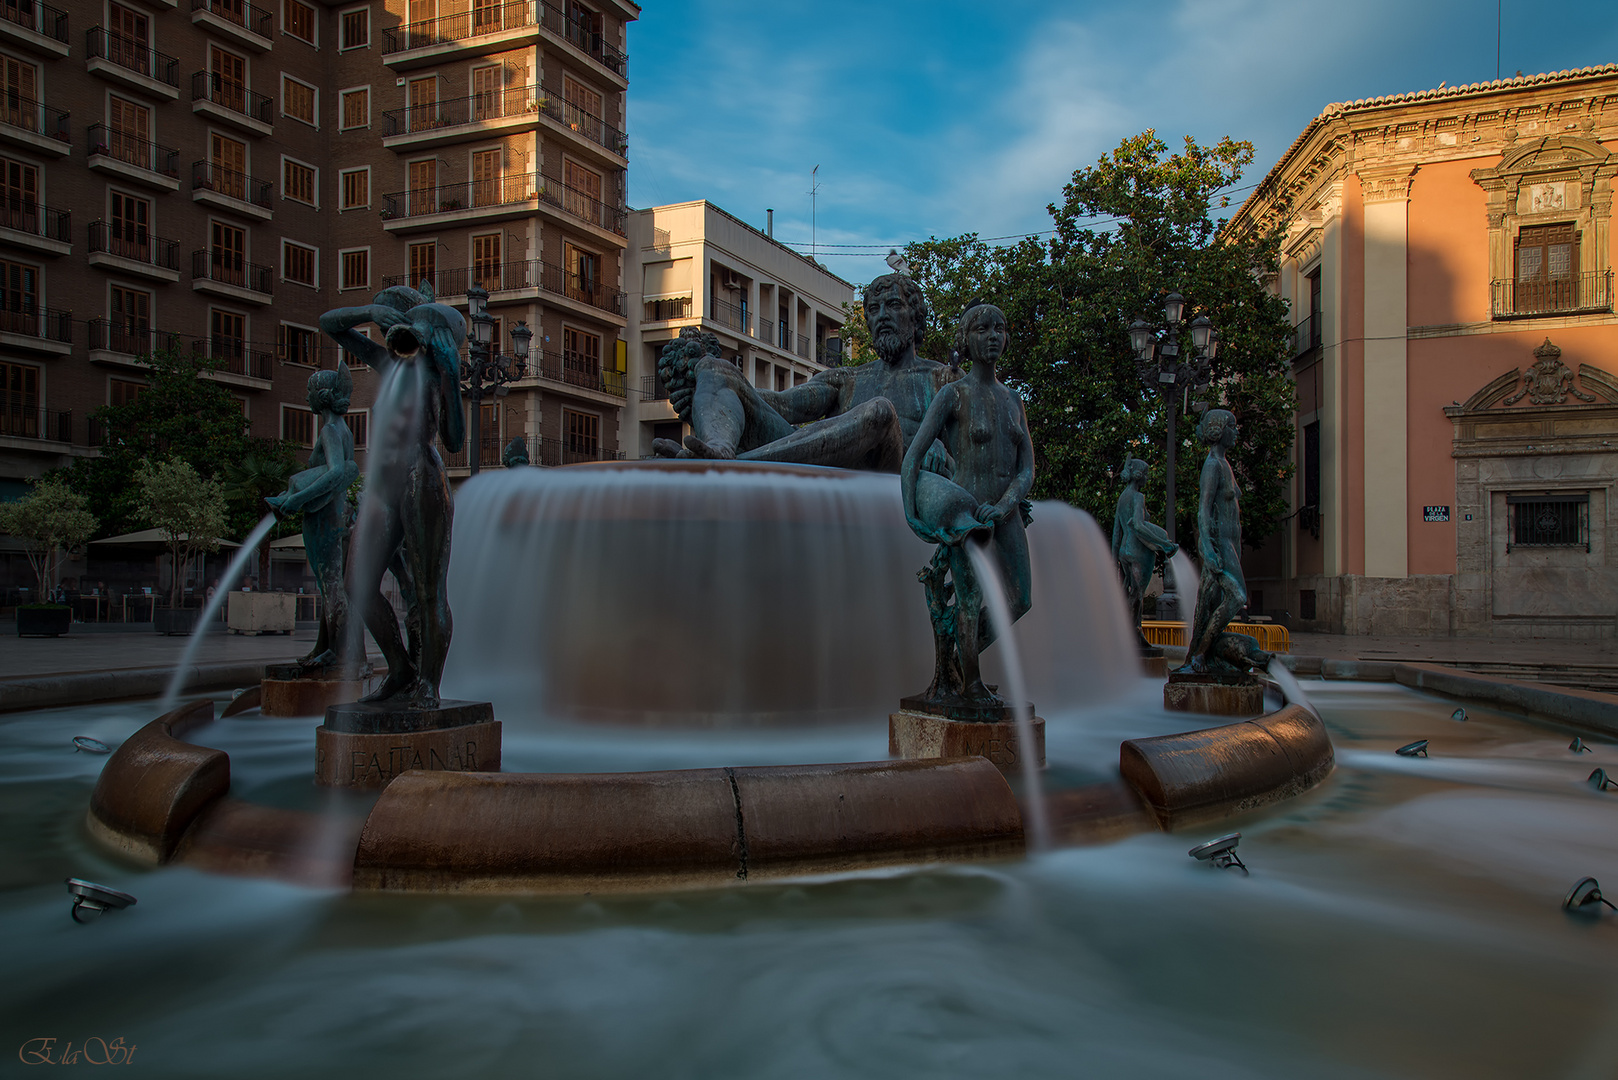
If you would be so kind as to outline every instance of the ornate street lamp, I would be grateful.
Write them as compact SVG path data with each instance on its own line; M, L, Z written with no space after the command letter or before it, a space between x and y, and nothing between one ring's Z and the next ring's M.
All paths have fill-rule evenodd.
M509 392L506 384L525 377L532 335L525 321L519 322L510 332L513 348L512 355L492 351L495 319L487 313L488 292L477 283L467 289L470 330L469 359L462 364L461 375L462 389L471 402L469 442L470 474L477 475L481 465L481 402L485 396L503 397Z
M1186 409L1190 391L1208 386L1210 364L1218 350L1218 335L1210 319L1205 314L1197 315L1187 327L1183 322L1186 301L1175 291L1164 298L1163 323L1155 324L1142 318L1134 321L1129 328L1131 346L1135 354L1139 376L1147 387L1162 389L1167 417L1166 491L1165 530L1171 542L1176 539L1175 488L1178 415ZM1165 591L1159 602L1159 617L1171 619L1178 617L1178 601L1171 572L1165 571ZM1189 330L1190 354L1182 355L1181 328Z

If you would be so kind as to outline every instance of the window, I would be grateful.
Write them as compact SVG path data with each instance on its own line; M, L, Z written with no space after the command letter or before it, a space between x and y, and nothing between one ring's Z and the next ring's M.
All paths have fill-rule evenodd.
M109 305L109 348L115 352L139 355L148 353L151 347L150 320L152 293L115 285L110 288Z
M33 234L40 233L38 199L38 171L35 165L0 158L0 225Z
M409 215L418 215L431 213L437 211L436 174L437 159L410 162L408 166L408 177Z
M282 411L281 438L305 448L312 448L315 441L316 417L314 413L306 408L283 404Z
M437 76L429 76L411 80L407 86L407 130L413 132L427 129L437 126L438 117L437 104Z
M1515 313L1528 313L1570 311L1585 306L1579 294L1579 234L1572 223L1524 226L1517 236L1514 308Z
M36 266L0 259L0 329L38 336L39 271Z
M411 244L408 252L409 270L408 284L412 287L418 287L423 280L433 283L437 293L436 264L436 253L437 243L433 242Z
M480 402L478 406L479 410L479 464L486 467L500 464L500 456L502 441L500 430L501 413L499 402Z
M497 233L472 236L473 265L472 276L474 282L480 284L491 293L502 289L501 274L501 242L502 234Z
M210 98L214 103L238 113L246 113L246 80L245 59L210 44L209 52Z
M1300 528L1309 531L1315 538L1319 537L1320 527L1321 472L1320 429L1319 421L1303 426L1303 451L1302 502L1298 517Z
M304 203L313 206L317 203L316 195L317 191L316 169L289 158L283 158L283 198Z
M368 410L354 410L346 414L346 421L352 433L355 451L366 449L368 442Z
M243 314L217 309L210 309L210 346L209 355L225 369L239 374L245 373L246 333L246 318Z
M314 329L283 323L278 327L277 354L281 362L306 366L318 366L316 333Z
M502 65L494 64L474 68L472 72L473 105L472 120L486 120L498 118L504 114L501 105L504 69Z
M564 381L577 385L600 388L601 353L602 343L599 335L587 333L565 325L562 330L563 348L563 373Z
M316 98L317 92L315 88L283 74L282 83L282 114L313 126L317 126L316 110Z
M151 72L151 53L149 47L149 20L145 14L114 3L109 5L108 45L110 54L109 59L121 66L148 76Z
M147 389L147 385L140 382L116 378L111 378L109 388L109 404L115 407L132 403Z
M341 209L345 210L365 207L369 206L369 167L340 172Z
M317 44L316 33L316 13L313 7L298 0L283 0L283 29L285 33L313 45Z
M149 148L150 114L147 108L117 97L109 99L109 145L108 150L113 158L149 170L154 163Z
M369 43L369 8L361 8L343 12L340 17L340 49L344 50L367 47Z
M1507 550L1520 546L1551 547L1580 547L1589 552L1588 524L1589 510L1587 493L1575 494L1549 494L1507 495L1510 540Z
M151 203L146 199L113 190L110 195L108 250L111 254L141 262L150 262L150 238L148 230Z
M565 450L569 455L576 455L568 460L595 460L599 455L599 416L563 409L566 433Z
M564 268L566 273L565 292L571 298L599 306L601 294L601 260L600 255L577 248L570 244L564 244Z
M564 114L565 120L573 130L584 132L592 138L600 138L600 118L602 114L602 95L569 76L564 75L563 84Z
M210 177L212 189L222 195L239 200L247 199L247 144L216 133L210 133Z
M210 276L214 281L243 287L247 286L245 253L246 235L245 230L220 222L212 222L211 227L210 260Z
M360 128L369 126L369 86L341 92L341 129Z
M601 199L602 181L599 174L569 161L564 161L564 211L594 224L601 225L603 221L600 199Z
M27 437L39 437L39 411L38 384L39 368L31 366L0 361L0 434Z
M503 150L497 149L474 151L472 155L472 178L473 182L472 203L473 207L501 205L504 201L501 183Z
M341 274L340 289L360 289L369 288L369 248L363 248L344 251L340 253Z
M283 266L282 273L285 280L311 286L317 285L317 271L318 255L316 250L294 242L283 240Z

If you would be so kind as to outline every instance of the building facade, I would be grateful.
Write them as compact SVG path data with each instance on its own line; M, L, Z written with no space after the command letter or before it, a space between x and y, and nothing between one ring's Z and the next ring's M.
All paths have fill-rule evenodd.
M253 435L313 445L315 423L304 402L307 376L336 357L318 331L319 315L334 307L362 304L384 286L429 281L440 299L464 309L468 284L485 286L501 349L520 320L534 331L529 372L506 396L482 404L482 462L497 465L501 442L522 433L537 464L616 455L625 405L623 261L627 246L626 27L640 12L629 0L376 0L368 4L275 0L273 9L240 0L97 0L64 10L28 0L0 8L0 53L8 86L0 132L0 498L20 494L24 480L96 449L93 410L141 392L144 354L163 348L199 349L221 362L215 377L240 400ZM358 370L351 423L363 463L373 379ZM448 461L453 476L466 474L466 454Z
M1618 633L1618 318L1613 312L1613 182L1618 166L1618 64L1329 106L1308 126L1225 227L1238 233L1279 230L1285 239L1277 289L1291 302L1297 324L1293 368L1299 400L1292 519L1250 562L1254 607L1290 614L1299 628L1341 633L1590 637Z
M687 432L670 406L655 367L660 350L685 327L698 327L719 336L726 358L735 361L755 386L779 391L803 383L820 370L841 364L845 353L842 332L846 308L854 299L854 286L772 238L768 224L763 231L702 200L635 211L630 215L629 241L631 270L626 279L628 295L628 384L633 390L633 431L624 437L628 457L651 457L654 437L679 441Z

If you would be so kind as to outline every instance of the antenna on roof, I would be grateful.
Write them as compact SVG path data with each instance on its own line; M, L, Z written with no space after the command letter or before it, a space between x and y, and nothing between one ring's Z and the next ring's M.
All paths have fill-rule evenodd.
M812 199L812 233L811 256L813 259L817 252L817 226L816 217L818 182L818 171L819 165L817 164L812 171L811 177L812 183L810 194Z

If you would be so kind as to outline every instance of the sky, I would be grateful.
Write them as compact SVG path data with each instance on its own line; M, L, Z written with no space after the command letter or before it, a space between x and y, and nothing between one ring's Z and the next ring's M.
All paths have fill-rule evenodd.
M1148 127L1176 149L1187 134L1208 145L1227 135L1255 143L1256 160L1238 187L1255 184L1327 103L1487 80L1504 77L1618 62L1618 22L1610 0L1170 0L1092 2L849 0L643 0L643 17L629 26L629 204L639 208L705 198L760 229L773 207L776 238L817 256L836 274L859 285L887 271L881 256L909 241L975 232L984 237L1021 236L1049 229L1048 212L1072 174ZM811 199L811 172L819 165L817 194Z

